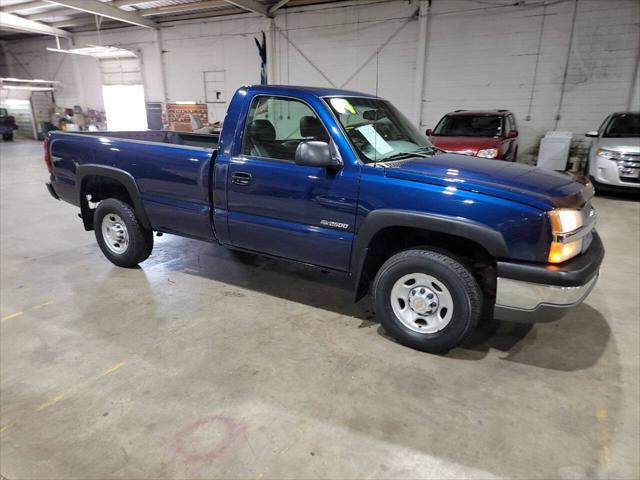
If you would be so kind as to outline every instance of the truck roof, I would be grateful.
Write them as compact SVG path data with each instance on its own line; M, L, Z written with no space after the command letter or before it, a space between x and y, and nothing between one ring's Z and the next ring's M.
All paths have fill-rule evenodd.
M375 95L359 92L339 89L320 87L285 85L249 85L244 87L242 87L250 91L255 90L265 93L270 93L284 95L293 93L304 94L311 94L319 97L338 96L353 97L380 98Z

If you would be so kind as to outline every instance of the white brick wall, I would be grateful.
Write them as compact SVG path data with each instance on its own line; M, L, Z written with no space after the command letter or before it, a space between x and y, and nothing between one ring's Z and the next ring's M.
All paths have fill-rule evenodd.
M543 7L530 0L524 6L499 8L471 0L433 0L430 12L421 120L421 127L433 126L445 112L461 108L507 108L514 111L520 126L521 159L532 158L544 133L555 126L569 44L574 5L573 0ZM368 92L377 90L412 118L418 107L415 82L418 33L417 0L361 0L339 4L281 9L276 16L272 82L341 87ZM585 141L581 134L596 127L610 111L628 109L640 41L640 2L636 0L578 0L574 35L558 129L576 132L577 145ZM259 62L253 38L269 28L269 20L250 14L235 17L176 23L162 27L166 84L169 100L204 100L203 70L226 70L226 92L228 99L238 86L259 82ZM45 46L54 46L53 38L8 43L9 49L17 55L28 71L11 59L16 75L60 80L63 85L57 94L58 104L66 106L77 104L98 109L102 105L100 73L97 60L46 53ZM150 101L162 101L161 70L155 32L135 27L103 32L101 42L141 51L146 94ZM395 37L379 52L377 83L375 58L344 86L346 82L365 61L397 31ZM74 42L79 45L99 42L94 34L78 34ZM211 116L221 120L225 105L210 107ZM634 107L640 110L640 85L635 85ZM0 74L9 74L5 59L0 56ZM539 66L534 86L535 58ZM544 21L539 52L537 46ZM74 60L78 66L77 74L73 67Z

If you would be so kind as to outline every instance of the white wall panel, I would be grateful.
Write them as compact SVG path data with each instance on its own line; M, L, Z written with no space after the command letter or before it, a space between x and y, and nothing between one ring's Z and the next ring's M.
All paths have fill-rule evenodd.
M75 35L74 39L75 45L79 47L89 45L112 45L136 52L141 60L142 74L145 90L146 101L162 101L163 93L159 79L161 74L158 50L155 41L155 33L149 29L131 27L117 30L108 30L101 33L100 38L94 33L86 33ZM81 68L81 77L89 76L90 81L83 81L87 105L93 108L92 104L99 98L98 105L103 109L102 94L102 76L98 60L91 58L84 62Z
M165 57L167 89L170 101L205 101L205 85L203 72L209 71L224 70L225 89L228 101L235 90L244 85L260 83L260 65L254 39L263 29L267 28L267 22L258 16L214 22L203 22L192 24L177 24L163 30L163 48L166 52ZM222 120L227 104L209 104L210 120Z
M13 74L19 78L32 79L32 78L61 81L60 85L55 94L57 104L70 107L77 104L85 105L83 94L83 86L100 85L99 72L97 78L91 74L92 68L97 68L97 61L91 58L65 54L46 52L47 47L55 48L55 41L51 36L17 42L11 42L6 45L12 55L4 56L11 62ZM0 75L8 76L10 68L6 65L0 65ZM76 73L74 61L81 72L86 72L79 79ZM90 103L97 107L101 104L101 97ZM62 39L63 48L67 47L67 41ZM79 85L80 80L83 85Z
M332 8L322 7L308 8L298 12L288 12L276 18L276 25L302 53L301 55L280 33L277 44L279 83L297 84L343 88L371 93L375 92L377 82L378 94L392 101L401 109L410 114L413 110L413 98L415 71L417 28L417 18L406 21L416 12L417 6L405 2L388 2L369 5L352 5ZM396 32L392 40L378 53L377 66L375 57L355 76L345 84L359 68ZM323 72L331 82L322 77L310 62Z

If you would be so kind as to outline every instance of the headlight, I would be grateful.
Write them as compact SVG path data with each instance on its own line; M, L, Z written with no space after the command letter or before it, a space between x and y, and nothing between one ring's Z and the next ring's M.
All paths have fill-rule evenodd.
M574 257L581 252L583 244L583 239L581 238L575 241L566 243L562 240L562 236L573 232L583 227L584 223L582 212L571 209L557 209L548 212L552 228L554 239L551 244L548 259L549 263L561 263Z
M623 155L619 152L610 150L601 148L600 148L596 150L596 155L600 157L612 160L617 160Z
M491 149L483 149L478 151L477 154L478 157L487 158L496 158L498 155L498 149L493 148Z
M572 232L583 226L583 219L582 214L579 210L569 209L558 209L548 212L551 221L552 229L554 235L559 235Z

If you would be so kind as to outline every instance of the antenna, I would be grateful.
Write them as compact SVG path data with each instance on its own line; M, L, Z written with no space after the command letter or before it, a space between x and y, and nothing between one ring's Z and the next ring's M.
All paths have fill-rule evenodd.
M377 98L378 96L379 74L379 53L380 52L376 53L376 75L375 94Z
M376 54L376 71L375 92L375 96L378 97L379 75L379 50ZM378 136L375 128L375 121L374 119L373 128L375 133L374 138L374 148L376 160L378 156L377 141ZM375 116L376 121L378 117L378 111L376 107Z

